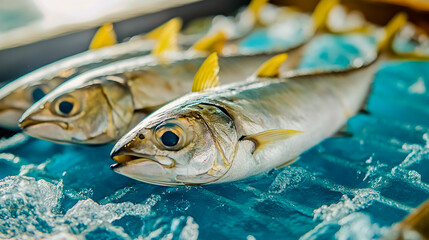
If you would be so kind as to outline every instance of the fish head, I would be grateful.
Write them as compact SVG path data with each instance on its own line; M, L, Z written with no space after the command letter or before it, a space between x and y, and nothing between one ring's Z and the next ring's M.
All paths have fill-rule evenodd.
M19 119L26 110L36 102L42 98L48 93L61 84L67 79L58 76L53 78L30 81L24 81L30 78L23 78L24 82L19 79L7 85L0 89L0 127L13 130L19 130L18 121Z
M20 125L25 133L38 138L61 143L86 144L103 144L108 143L117 139L126 132L132 120L134 111L132 97L129 88L121 77L117 76L106 76L91 80L78 87L71 87L71 84L63 86L44 97L25 112L20 120Z
M113 149L110 157L118 163L112 165L112 169L118 173L138 180L154 184L167 186L176 185L187 185L206 184L214 182L221 178L230 169L232 160L236 151L237 135L234 124L231 118L223 109L211 104L197 103L198 104L180 106L171 111L164 111L170 106L167 105L152 114L145 119L132 130L120 139Z

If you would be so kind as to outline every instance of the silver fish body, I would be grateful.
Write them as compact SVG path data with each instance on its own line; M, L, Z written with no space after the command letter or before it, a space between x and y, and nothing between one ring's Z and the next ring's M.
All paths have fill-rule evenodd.
M116 140L149 113L170 101L183 95L190 91L193 77L201 64L205 59L205 55L190 51L185 53L177 53L161 59L151 55L121 61L89 71L63 84L36 103L25 112L20 121L24 131L33 136L52 141L64 143L87 144L102 144ZM223 83L230 83L248 77L263 62L271 55L254 55L252 56L241 56L219 57L220 64L223 69L221 77ZM72 115L60 113L60 105L63 100L73 103ZM113 94L117 88L122 89L120 94Z
M119 163L111 167L117 172L138 180L161 185L209 184L234 181L262 173L273 168L289 163L305 151L338 131L362 106L368 94L375 68L375 64L360 69L343 72L292 76L285 79L259 79L227 85L197 93L188 94L168 104L147 117L132 130L119 140L112 151L112 158ZM272 143L257 151L255 143L245 138L271 129L291 129L304 132L286 139ZM172 149L171 146L165 146L164 142L170 145L172 134L161 135L167 131L177 133L179 148Z
M1 88L0 93L0 127L11 129L19 129L17 122L23 112L35 102L61 84L71 78L89 70L116 61L133 57L149 54L151 50L155 45L155 41L149 40L140 40L138 41L131 41L100 49L87 51L61 60L48 65L23 76Z

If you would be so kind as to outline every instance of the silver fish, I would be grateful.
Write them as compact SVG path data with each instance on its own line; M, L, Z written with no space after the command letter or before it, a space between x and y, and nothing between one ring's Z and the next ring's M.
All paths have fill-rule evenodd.
M87 51L58 61L36 70L19 78L0 89L0 127L14 130L19 129L18 120L26 109L56 87L63 83L69 79L91 69L119 60L149 54L155 45L155 40L141 40L137 41L131 41L100 49Z
M145 37L148 35L144 35L135 38L130 41L99 49L87 51L55 62L38 69L19 78L0 89L0 127L15 130L19 129L18 120L25 110L59 85L72 78L87 71L110 63L135 57L147 55L155 46L157 42L156 39ZM234 17L228 17L220 16L210 17L213 21L212 28L218 29L220 23L231 32L231 39L236 39L245 36L253 27L252 23L243 24L243 18L250 17L241 11ZM179 45L184 46L189 46L204 34L200 32L193 32L191 35L179 34ZM180 19L174 18L157 29L170 23L176 24L177 30L180 30L181 22L177 23ZM238 27L241 31L235 31ZM202 29L205 33L208 29ZM210 28L208 31L213 32Z
M88 144L102 144L116 140L123 134L149 113L168 102L190 91L192 83L192 77L196 72L207 54L191 48L189 51L172 53L163 57L148 56L120 61L92 70L73 79L62 85L35 104L24 113L20 121L25 132L32 136L61 143ZM300 47L312 38L312 34L304 34L300 41L276 46L270 50L265 50L268 54L243 53L231 44L223 48L226 55L220 58L222 83L229 83L243 79L251 75L262 62L278 52L289 51L299 52ZM70 109L64 108L65 112L61 110L61 104L70 106ZM117 89L123 89L123 94L115 94ZM302 23L312 29L311 24ZM98 104L98 109L93 107ZM98 89L96 94L94 89ZM273 26L277 29L277 25Z
M226 85L186 95L166 105L145 118L133 129L119 140L111 152L111 158L117 162L111 168L118 173L138 180L159 185L186 185L220 183L234 181L257 175L277 167L285 166L295 161L300 154L337 132L346 124L347 120L361 109L369 93L377 61L373 59L360 68L333 72L312 73L308 74L296 72L285 78L258 78L243 82ZM406 16L400 13L386 26L384 37L377 46L377 50L383 48L395 32L406 23Z
M186 95L168 104L147 117L132 130L119 140L112 151L112 158L119 163L112 166L116 172L138 180L160 185L210 184L233 181L256 175L294 160L303 152L336 132L361 108L370 88L374 65L342 73L302 75L285 79L262 79L229 85L201 92ZM291 129L291 136L260 149L257 140L253 140L252 136L273 129Z
M149 113L168 102L189 92L192 85L192 78L205 58L205 54L200 55L195 52L171 54L163 60L168 59L169 64L160 63L159 58L151 55L122 61L87 72L61 85L28 109L21 118L20 124L25 132L32 136L60 143L89 144L103 144L116 140ZM220 58L220 64L223 69L222 76L222 83L229 83L245 78L253 73L260 64L271 55L255 55L253 56L233 56Z

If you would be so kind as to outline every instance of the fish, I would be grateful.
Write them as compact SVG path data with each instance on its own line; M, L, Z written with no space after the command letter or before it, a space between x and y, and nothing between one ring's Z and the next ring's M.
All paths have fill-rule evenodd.
M0 89L0 127L12 130L19 130L18 121L26 109L39 100L48 93L61 84L78 75L90 70L113 62L149 54L156 44L163 32L168 31L177 32L181 29L182 23L181 18L173 18L166 23L146 34L142 36L138 36L127 42L116 44L116 38L112 24L107 24L101 27L96 33L90 44L90 50L58 61L45 66L34 71L19 78ZM187 34L179 34L179 44L185 46L190 46L206 31L211 32L216 31L220 28L229 33L228 39L237 39L246 35L254 27L254 23L258 18L256 14L260 8L264 7L264 3L257 3L262 0L253 0L248 8L243 9L234 17L215 16L209 17L213 23L209 29L200 29Z
M358 112L363 106L368 96L379 57L361 67L331 72L294 72L283 78L279 78L278 64L274 69L272 64L264 65L253 78L246 81L205 89L185 95L160 108L144 119L118 141L112 149L111 158L118 163L110 166L115 172L143 182L165 186L216 184L235 181L260 174L277 167L281 167L291 164L304 152L337 132L346 124L347 120ZM406 14L399 14L385 27L384 34L374 51L382 51L388 43L394 33L406 23ZM213 60L208 58L199 71L212 71L212 74L196 75L194 81L211 82L218 78L216 74L216 64L207 64ZM207 84L197 84L203 86Z
M222 32L211 34L194 44L188 52L175 52L175 34L167 32L154 50L152 55L121 61L95 69L79 76L63 84L36 103L24 113L20 120L20 125L27 134L31 136L59 143L72 144L106 144L117 140L139 121L153 111L166 103L187 93L191 88L193 75L195 74L209 52L231 49L227 46L223 47L226 38ZM267 54L245 54L230 51L218 59L223 70L221 74L222 82L226 84L245 78L253 74L255 69L264 61L279 52L274 51ZM296 49L296 45L284 47L281 51Z
M24 112L29 107L55 88L70 79L90 69L116 61L132 57L146 55L152 50L161 31L178 31L181 27L181 20L178 18L174 18L146 35L145 40L127 42L114 45L117 41L111 24L104 25L96 33L90 45L90 50L55 62L38 69L15 80L0 89L0 127L13 130L19 130L18 120Z

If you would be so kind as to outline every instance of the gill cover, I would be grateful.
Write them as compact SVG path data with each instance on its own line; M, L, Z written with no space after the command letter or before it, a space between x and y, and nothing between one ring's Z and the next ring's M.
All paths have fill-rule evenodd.
M109 126L106 130L106 134L113 139L117 139L122 135L129 129L133 116L134 110L132 96L131 91L122 78L113 76L108 76L100 81L100 86L109 106L110 110L109 115Z
M190 107L200 111L200 116L207 125L209 132L213 139L214 145L216 152L212 168L205 175L210 178L210 182L213 182L217 180L227 173L230 168L236 153L238 137L234 122L224 109L214 105L201 103ZM204 184L209 182L203 182Z

